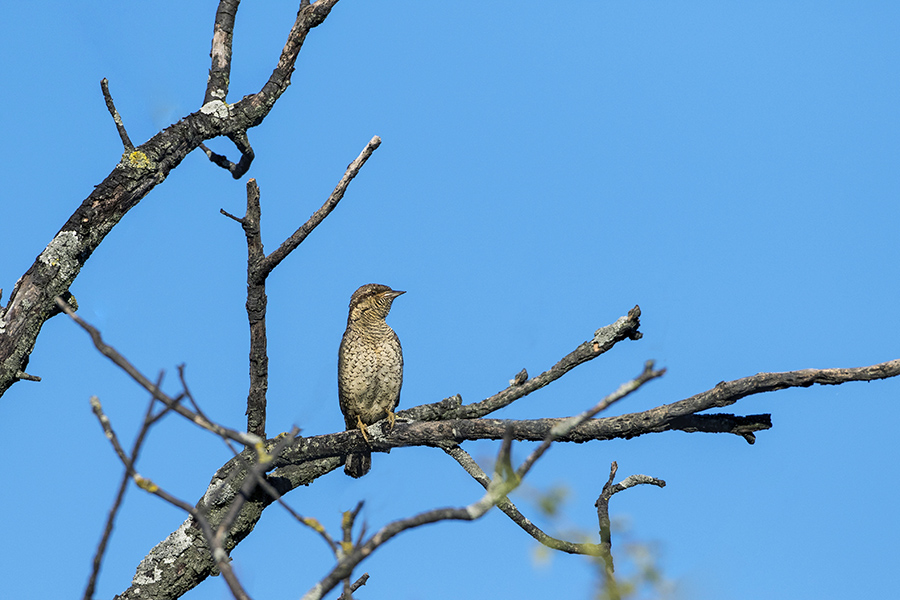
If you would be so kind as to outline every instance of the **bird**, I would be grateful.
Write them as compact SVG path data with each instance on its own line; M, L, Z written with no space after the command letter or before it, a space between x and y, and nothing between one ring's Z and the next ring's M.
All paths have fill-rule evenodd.
M392 429L395 417L394 410L398 406L403 375L403 361L401 344L395 332L385 321L394 300L406 292L394 290L385 285L369 283L360 287L351 295L347 325L340 344L338 356L338 386L340 407L344 417L347 430L359 430L368 442L367 426L388 417ZM371 453L365 452L350 454L346 457L344 470L347 475L359 479L371 469Z

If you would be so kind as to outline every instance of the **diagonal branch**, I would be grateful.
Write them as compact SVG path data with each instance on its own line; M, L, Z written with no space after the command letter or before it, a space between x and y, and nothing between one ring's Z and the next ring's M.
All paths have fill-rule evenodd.
M121 480L117 495L108 514L106 525L92 562L92 571L83 596L84 600L92 600L96 584L108 541L111 536L115 520L122 504L127 487L132 475L126 467ZM157 399L151 396L142 425L134 442L129 458L131 465L135 465L141 448L151 425L158 419L160 415L154 416L153 409ZM157 388L161 385L163 376L161 372L156 384ZM169 408L164 408L162 412L167 412Z
M600 556L601 552L599 545L590 543L574 543L552 537L538 527L520 512L508 497L504 496L497 504L498 509L505 513L516 524L536 540L549 548L572 554ZM486 490L492 482L491 478L487 475L465 450L455 444L442 448L445 452L455 460Z
M314 4L302 4L272 76L259 92L246 96L232 105L217 98L205 103L201 108L161 131L122 159L74 212L24 275L18 280L0 317L0 395L21 379L43 324L55 313L55 297L66 294L87 260L121 219L193 151L204 141L224 135L238 143L247 130L261 124L289 84L297 57L310 30L322 23L338 0L320 0Z
M681 419L705 410L729 406L747 396L796 387L809 387L813 385L838 385L853 381L870 381L891 378L900 375L900 358L875 365L853 368L809 369L785 372L762 373L727 382L720 382L713 388L679 401L638 413L629 414L599 420L607 422L602 426L631 432L624 437L681 428L673 425L682 423ZM707 415L714 418L719 415Z
M646 383L665 374L665 369L659 370L653 370L653 361L648 361L640 375L632 380L621 385L616 391L604 398L594 406L580 414L558 422L553 425L541 444L529 455L516 472L516 476L521 479L530 469L533 465L549 448L552 443L567 435L594 416L625 397Z
M164 393L113 347L104 342L99 331L75 314L71 307L60 298L56 299L60 309L73 319L76 323L88 332L95 346L100 352L123 370L154 397L167 407L200 427L218 435L258 449L261 445L261 440L255 436L246 434L220 426L201 415L181 405L178 398L174 399Z
M593 407L579 415L557 424L547 435L543 443L539 445L510 477L494 478L487 487L484 496L476 502L461 508L444 508L427 511L411 517L394 521L378 531L363 544L359 545L333 568L331 572L304 595L303 600L318 600L351 574L354 567L393 537L406 530L445 520L461 520L470 521L479 519L516 487L540 457L544 454L555 439L567 433L589 418L638 389L651 380L662 376L664 371L653 371L652 363L648 362L639 376L623 384L615 391L604 398ZM509 436L507 432L505 442L501 448L498 463L509 462Z
M467 405L461 405L461 400L453 397L434 404L424 405L397 412L397 417L414 420L466 419L482 417L508 405L517 400L555 381L576 367L605 353L620 341L627 339L636 340L641 339L642 335L639 331L641 311L639 306L634 306L628 313L611 324L597 330L592 339L581 344L573 351L558 361L553 367L533 378L522 381L528 375L524 370L514 379L506 389L482 401Z
M256 101L264 103L272 102L285 91L290 84L295 62L306 37L310 30L324 22L333 7L337 4L338 0L318 0L315 4L301 3L295 22L290 32L277 64L270 78L257 95Z
M289 254L300 245L313 230L330 214L342 199L349 185L372 154L381 144L380 136L374 136L368 143L356 159L349 164L343 176L329 197L321 207L278 248L266 257L257 274L258 277L265 277Z
M125 127L120 115L115 106L109 89L107 77L101 80L101 88L106 104L108 110L113 119L122 142L125 154L133 151L134 147L128 135Z

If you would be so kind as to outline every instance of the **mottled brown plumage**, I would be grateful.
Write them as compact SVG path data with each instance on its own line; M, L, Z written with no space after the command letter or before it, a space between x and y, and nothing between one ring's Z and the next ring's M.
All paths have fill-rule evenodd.
M359 429L367 440L366 426L385 418L394 419L393 411L398 406L403 373L403 362L401 346L397 335L385 321L394 299L405 292L392 290L389 286L377 284L365 284L355 291L350 300L347 328L340 344L338 362L338 382L340 406L345 418L345 425L348 430ZM345 473L357 478L366 474L371 466L371 453L348 454L345 464Z

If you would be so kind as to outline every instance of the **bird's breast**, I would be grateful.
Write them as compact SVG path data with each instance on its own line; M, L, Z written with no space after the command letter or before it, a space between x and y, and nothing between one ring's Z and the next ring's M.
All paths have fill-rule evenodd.
M402 381L403 359L399 341L393 331L387 328L387 335L375 335L370 332L348 329L344 336L339 353L339 391L342 408L349 423L358 416L365 424L371 424L386 417L398 404Z

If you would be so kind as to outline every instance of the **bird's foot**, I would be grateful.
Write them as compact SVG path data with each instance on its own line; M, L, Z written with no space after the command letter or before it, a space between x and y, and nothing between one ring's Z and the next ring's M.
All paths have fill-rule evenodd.
M360 417L357 415L357 425L364 439L367 443L370 441L366 425L362 422Z
M388 422L389 426L389 432L392 432L397 418L395 413L393 411L389 411L387 417Z

